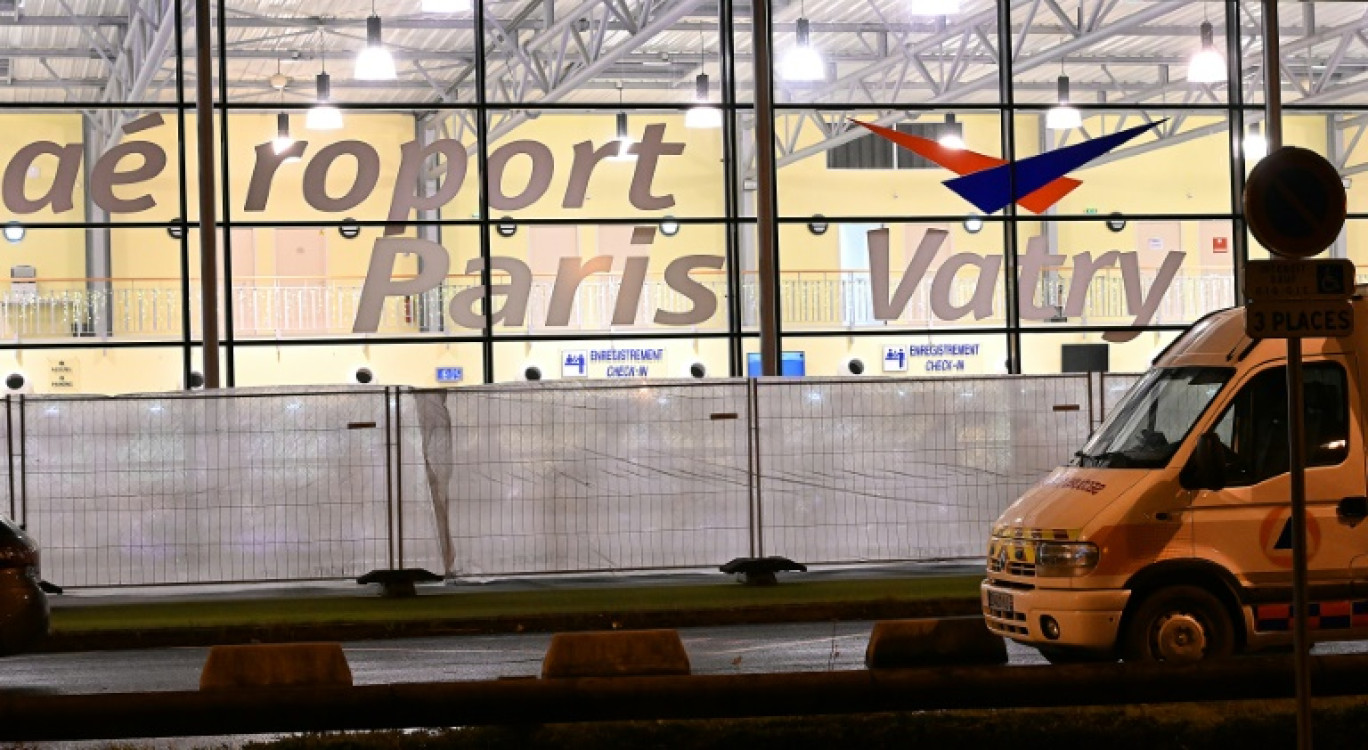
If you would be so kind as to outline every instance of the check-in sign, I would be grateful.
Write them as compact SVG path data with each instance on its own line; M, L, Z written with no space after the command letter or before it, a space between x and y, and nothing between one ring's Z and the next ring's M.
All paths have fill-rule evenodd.
M1251 261L1245 265L1244 297L1251 302L1259 303L1295 300L1346 300L1353 295L1355 287L1355 265L1347 259L1322 259L1318 260L1273 260Z
M1352 335L1354 327L1354 317L1351 303L1346 300L1275 300L1266 302L1254 301L1245 306L1246 333L1251 338L1293 338L1342 337Z

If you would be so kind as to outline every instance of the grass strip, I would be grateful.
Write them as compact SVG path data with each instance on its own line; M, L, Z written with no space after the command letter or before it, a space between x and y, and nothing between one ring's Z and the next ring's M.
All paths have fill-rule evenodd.
M877 749L882 748L1010 748L1014 750L1059 750L1063 748L1105 748L1111 750L1286 748L1296 747L1295 706L1291 699L1092 707L906 712L834 716L712 720L615 722L507 727L475 727L426 732L345 733L300 736L243 746L259 750L389 750L396 748L428 750L525 750L531 747L568 750L704 748L744 748L748 750L791 750L808 747ZM1313 735L1318 748L1363 748L1368 724L1368 697L1316 699L1313 710Z
M769 587L744 586L733 583L531 590L527 591L480 591L452 587L410 598L388 599L370 593L347 596L222 600L195 600L59 607L53 609L52 630L59 634L80 634L104 631L218 627L389 622L474 619L552 614L692 611L813 604L977 598L980 576L959 576L805 582L789 582Z

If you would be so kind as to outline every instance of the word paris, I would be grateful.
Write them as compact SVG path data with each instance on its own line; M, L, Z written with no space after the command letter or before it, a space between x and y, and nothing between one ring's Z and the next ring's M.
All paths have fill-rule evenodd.
M392 237L405 232L412 213L436 211L452 200L462 188L468 169L468 147L454 139L438 139L426 144L416 140L402 144L383 237L376 239L353 330L362 333L376 332L386 297L421 294L439 286L448 275L450 260L445 248L428 240ZM60 213L72 210L83 159L88 161L87 196L97 209L110 213L142 213L158 205L153 193L133 187L157 178L167 166L167 152L153 141L128 139L95 158L80 143L32 142L19 149L0 175L0 197L11 214L23 216L47 209ZM928 230L890 296L889 230L868 232L869 278L874 319L897 320L928 273L933 276L929 298L934 316L951 322L972 313L978 321L991 316L1002 256L959 253L944 259L932 273L932 265L947 237L945 230ZM1183 262L1184 252L1168 252L1146 295L1142 287L1137 252L1109 251L1094 259L1089 252L1075 255L1073 273L1063 310L1035 305L1030 292L1021 295L1020 318L1031 320L1080 316L1093 275L1101 268L1119 264L1133 326L1147 325ZM328 143L307 159L301 182L303 198L311 208L328 214L350 211L371 196L379 182L380 156L373 146L357 139ZM522 210L542 199L549 190L556 165L550 147L532 140L514 140L496 147L487 157L488 201L492 210ZM582 262L578 257L562 258L554 281L546 326L568 326L580 283L592 274L621 272L611 325L633 325L647 276L649 256L625 256L622 269L613 269L613 256L601 255ZM509 283L461 290L450 302L448 314L460 326L480 330L486 293L504 296L504 304L492 316L494 322L522 326L533 284L529 265L514 258L490 257L488 271L505 273ZM652 322L662 325L697 325L710 319L718 307L717 295L689 275L696 269L721 269L725 261L721 255L686 255L669 262L662 275L667 286L689 300L690 309L680 312L656 310ZM673 193L655 194L654 178L660 158L683 155L685 143L665 141L665 124L650 124L630 150L636 157L627 198L637 211L660 211L676 205ZM310 143L297 141L277 153L270 142L257 145L243 210L248 213L265 211L278 172L287 161L305 159ZM600 162L618 153L620 145L615 139L597 147L592 141L576 142L561 206L567 209L583 208L591 178ZM1020 289L1033 290L1047 269L1063 266L1066 257L1049 253L1044 237L1033 237L1019 263ZM28 176L38 160L56 158L56 170L42 195L29 196ZM960 271L972 266L978 271L973 294L962 306L951 302L951 289ZM337 195L327 191L329 173L343 157L354 163L351 182ZM414 253L422 258L416 278L394 279L394 263L400 253ZM519 157L529 161L525 182L510 192L503 181L508 164ZM123 126L123 134L131 136L165 125L161 114L149 114ZM485 272L484 260L474 258L464 268L467 275ZM441 180L431 181L430 163L440 164Z
M377 238L360 300L353 332L376 333L386 297L419 295L437 287L448 275L450 259L446 249L431 241L408 238ZM1109 251L1094 259L1090 253L1077 254L1063 313L1070 318L1080 316L1091 280L1098 269L1119 264L1133 326L1148 324L1186 256L1183 252L1168 252L1147 293L1143 292L1137 252ZM993 315L994 292L1003 257L960 252L945 259L935 271L930 294L932 313L941 320L954 321L972 313L978 321ZM869 275L874 319L895 321L905 309L915 289L923 282L948 234L944 229L928 229L890 297L889 229L868 231ZM710 319L717 309L717 295L688 275L696 268L721 269L725 261L722 256L690 255L677 258L666 266L663 279L670 288L689 299L692 309L682 312L656 311L652 322L664 325L698 325ZM601 255L582 263L579 257L561 258L547 311L546 326L568 326L579 283L592 274L612 272L613 256ZM504 304L492 314L493 323L523 326L532 286L532 273L527 264L514 258L491 257L490 268L508 274L508 284L490 284L489 292L504 296ZM645 282L649 256L627 256L614 309L612 325L633 325ZM1062 266L1066 257L1049 253L1045 237L1032 237L1019 263L1021 289L1034 290L1046 269ZM455 324L472 329L482 328L486 289L481 286L461 290L451 299L448 312ZM951 286L961 268L975 266L979 272L973 294L965 304L955 305L950 298ZM401 253L415 253L421 258L419 275L411 278L394 278L394 262ZM1022 319L1045 320L1059 314L1058 308L1037 306L1027 293L1019 302ZM464 273L474 275L486 270L481 258L469 260ZM1122 341L1130 337L1119 335L1110 340Z

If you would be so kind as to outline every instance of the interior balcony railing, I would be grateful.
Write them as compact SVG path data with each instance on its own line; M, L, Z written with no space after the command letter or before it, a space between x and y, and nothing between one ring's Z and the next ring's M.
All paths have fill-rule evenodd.
M103 280L39 278L14 282L0 294L0 341L108 337L131 339L179 339L186 320L182 283L177 279L133 278ZM977 272L962 272L950 283L937 285L931 272L916 286L905 305L886 320L876 318L875 294L894 296L902 277L898 275L877 291L866 270L791 270L781 274L779 285L784 330L854 330L880 327L925 329L1005 326L1004 293L999 275L990 293L980 291ZM618 275L597 275L584 279L575 290L567 319L560 325L552 312L556 278L533 276L521 320L510 319L507 295L494 295L495 332L537 333L651 331L668 327L655 321L660 312L684 312L712 305L711 315L683 329L721 333L728 328L727 276L722 272L695 273L690 278L698 287L680 290L659 276L645 279L634 311L617 310L624 283ZM1133 290L1119 269L1102 269L1088 281L1083 302L1076 302L1069 268L1045 272L1033 287L1031 300L1038 312L1024 316L1026 324L1051 323L1078 325L1184 324L1237 301L1230 274L1183 269L1160 291L1153 272L1142 272ZM256 277L235 279L230 290L234 338L297 338L351 336L365 281L358 277ZM453 303L478 315L482 308L474 299L479 277L455 274L425 293L385 298L376 335L477 333L479 329L463 329L449 315ZM742 325L753 326L757 320L758 287L754 273L744 273L741 288ZM197 336L200 301L198 280L188 284L191 336ZM1140 307L1155 293L1163 294L1150 319L1139 321ZM975 299L992 301L988 309L975 308ZM937 316L936 309L949 310L954 319ZM494 276L494 285L509 284L509 279Z

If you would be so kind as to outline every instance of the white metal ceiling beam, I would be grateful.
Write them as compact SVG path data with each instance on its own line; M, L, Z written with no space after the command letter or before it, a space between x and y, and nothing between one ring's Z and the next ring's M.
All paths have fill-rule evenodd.
M128 28L108 79L99 100L104 103L115 104L128 103L131 108L144 101L156 77L161 71L164 63L172 53L176 24L173 0L146 0L142 13L130 8L130 14L125 20ZM132 116L130 110L102 109L91 113L92 125L103 141L103 149L108 149L119 142L122 125ZM193 13L193 3L184 5L188 25Z
M1070 40L1018 60L1014 65L1014 72L1024 72L1061 59L1074 52L1092 45L1100 40L1143 25L1184 5L1184 0L1165 0L1153 3L1101 29L1084 33ZM864 131L857 133L847 127L845 131L799 150L784 155L775 162L777 166L782 167L820 153L859 137ZM998 86L998 76L995 70L931 98L925 103L938 103L956 100L971 92ZM874 123L887 126L907 118L907 114L900 110L876 119ZM983 23L985 13L965 20L965 24ZM834 85L818 92L819 97L838 90ZM861 77L859 73L841 78L848 83ZM890 62L870 67L880 69ZM877 102L867 106L879 107ZM1019 5L1026 0L1015 0Z

